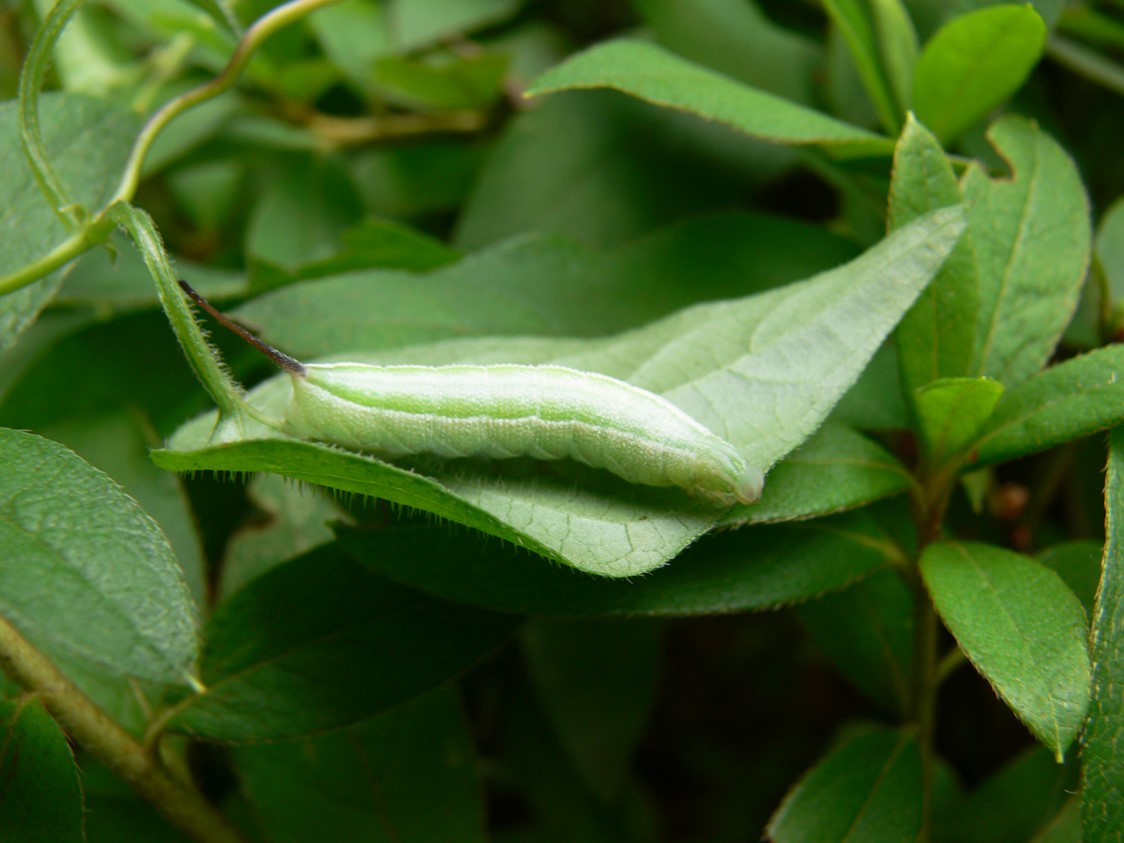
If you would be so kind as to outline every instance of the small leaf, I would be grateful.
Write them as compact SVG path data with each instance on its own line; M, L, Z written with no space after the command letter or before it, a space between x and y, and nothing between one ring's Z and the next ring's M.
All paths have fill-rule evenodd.
M85 843L82 791L77 768L67 739L38 701L18 699L0 704L0 825L5 843Z
M853 737L827 756L792 788L768 824L769 839L778 843L842 843L861 840L883 843L914 843L921 828L923 802L921 760L915 737L909 730L884 730Z
M955 18L936 33L925 46L914 70L913 85L913 104L918 117L944 141L954 139L983 118L1019 88L1041 56L1047 33L1043 19L1028 5L1012 4L978 10Z
M1118 428L1112 435L1105 494L1107 543L1103 557L1101 577L1092 618L1091 643L1093 666L1093 695L1089 719L1085 727L1081 756L1084 772L1082 823L1085 839L1093 843L1101 841L1119 841L1124 823L1124 433Z
M974 442L981 427L991 415L1003 392L1002 384L987 378L946 378L931 382L917 391L915 401L921 438L928 457L933 463L939 465L952 459L964 451Z
M979 294L972 233L969 229L959 242L937 275L902 320L894 334L907 395L938 378L961 377L970 374L974 354L975 326ZM962 196L949 160L933 135L910 114L896 149L890 194L889 229L893 230L936 208L961 203Z
M1089 260L1091 237L1088 201L1074 162L1056 142L1029 121L1009 116L992 126L987 136L1010 166L1011 176L991 179L979 164L972 164L963 180L979 274L980 306L978 314L975 374L992 377L1010 388L1038 371L1050 357L1075 308Z
M1087 627L1079 601L1057 574L1031 559L990 545L941 542L928 546L921 559L921 571L941 618L971 662L1040 741L1054 753L1059 763L1081 726L1088 706L1090 687L1090 664L1085 641Z
M5 550L0 562L0 611L39 647L79 656L130 676L164 682L183 682L193 669L196 653L195 611L176 558L156 523L108 477L57 443L23 432L0 429L0 544Z
M431 529L405 528L373 532L342 530L339 544L357 561L389 579L448 600L494 610L557 617L646 616L691 616L757 610L804 600L838 589L883 567L901 555L890 537L861 512L795 526L758 526L746 531L720 533L692 545L672 564L634 581L596 579L528 556L525 552L498 546L482 537L465 537L452 544Z
M330 839L333 843L367 843L374 840L484 842L484 819L475 751L456 692L442 687L350 728L291 742L238 747L231 751L236 775L270 841L274 843L313 843Z
M551 69L537 79L527 91L527 97L571 89L611 88L660 106L679 110L721 123L757 139L788 145L818 145L831 154L841 157L884 155L893 147L889 140L770 94L749 87L680 58L656 46L636 41L621 40L593 47Z
M973 465L980 466L1020 457L1118 425L1124 420L1124 346L1114 345L1096 350L1048 368L1003 395L979 435L974 447Z
M1055 571L1077 596L1089 618L1093 616L1094 599L1100 577L1103 547L1100 542L1088 540L1073 540L1054 545L1040 552L1037 557L1042 564Z
M349 725L408 700L462 672L510 635L519 618L451 605L377 577L339 555L330 545L272 570L251 582L218 607L205 629L206 645L202 661L202 677L207 690L181 703L169 726L201 737L236 742L288 739Z

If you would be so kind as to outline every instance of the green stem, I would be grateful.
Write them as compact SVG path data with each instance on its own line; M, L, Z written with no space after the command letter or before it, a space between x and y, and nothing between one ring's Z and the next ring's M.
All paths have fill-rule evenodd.
M1124 68L1076 41L1055 34L1047 41L1046 52L1052 59L1072 71L1118 94L1124 95Z
M253 54L265 39L280 29L304 17L316 9L337 3L341 0L292 0L260 18L246 31L224 69L212 80L168 102L151 117L138 136L132 148L120 182L110 202L131 200L135 193L144 161L151 146L160 132L174 119L185 111L224 92L232 87Z
M127 782L147 801L170 821L200 843L245 843L244 837L191 784L174 777L140 744L72 683L6 619L0 617L0 667L13 679L38 696L63 729L117 775Z
M75 221L67 215L64 209L73 206L62 183L51 165L42 135L39 117L40 91L53 48L70 20L86 0L60 0L47 15L32 41L19 79L19 123L21 142L28 165L48 202L61 221L70 228Z
M221 415L230 416L239 414L245 406L241 389L221 363L217 352L210 346L181 291L155 225L147 213L122 202L110 208L111 217L130 234L143 257L156 284L158 296L173 329L193 369L219 408Z
M50 252L10 274L0 278L0 296L13 292L41 279L75 259L79 257L92 247L102 242L112 226L95 222L82 227Z

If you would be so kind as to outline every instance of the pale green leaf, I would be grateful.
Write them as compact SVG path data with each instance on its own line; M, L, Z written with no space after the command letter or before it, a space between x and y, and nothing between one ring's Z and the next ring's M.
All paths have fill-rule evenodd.
M1037 738L1061 760L1083 723L1090 695L1090 663L1086 645L1087 627L1083 610L1076 596L1054 571L1027 557L989 545L940 542L927 547L921 561L921 572L941 618L969 659Z
M915 400L920 436L928 458L935 464L941 464L962 453L974 442L981 427L989 418L1003 393L1002 384L986 378L946 378L931 382L917 391Z
M663 395L743 451L750 464L769 468L810 436L857 377L884 337L939 266L962 232L962 212L954 208L935 212L898 231L850 264L802 283L736 301L698 305L634 331L595 341L448 343L360 359L364 362L499 362L510 347L506 362L554 362L588 371L600 371ZM660 566L711 526L721 513L676 491L634 487L600 472L570 464L507 460L483 470L472 464L447 464L421 457L406 462L428 477L326 446L291 440L260 426L252 429L203 417L180 430L169 449L155 453L160 466L177 470L274 470L294 478L395 500L492 533L555 559L601 575L629 576ZM268 415L283 413L291 386L287 375L266 382L250 398ZM529 347L555 354L527 359Z

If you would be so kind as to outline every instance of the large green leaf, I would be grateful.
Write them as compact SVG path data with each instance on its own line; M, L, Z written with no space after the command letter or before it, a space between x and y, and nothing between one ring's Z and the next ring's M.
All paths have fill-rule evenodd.
M456 692L443 687L348 729L289 742L240 747L231 751L235 773L272 843L391 843L395 841L455 841L481 843L485 840L482 803L474 748Z
M350 725L408 700L456 676L502 642L519 623L519 618L446 603L373 575L328 546L272 570L251 582L219 606L205 628L206 641L201 668L206 690L179 703L169 726L203 737L236 742L286 739Z
M1038 371L1049 359L1076 306L1090 254L1091 232L1088 201L1075 163L1056 142L1030 122L1010 116L993 125L987 135L1010 168L1011 175L991 179L979 164L972 164L963 181L979 275L980 304L977 321L976 361L974 374L992 377L1010 388Z
M514 341L448 343L380 357L381 362L552 362L614 376L660 394L742 450L749 464L769 468L809 437L856 378L889 330L939 267L963 229L960 208L938 210L895 233L850 264L799 284L736 301L698 305L637 330L602 340L564 343ZM175 470L274 471L299 479L412 505L496 535L573 566L604 575L627 576L659 567L709 528L722 513L676 491L633 487L601 472L566 463L544 467L509 460L485 471L472 464L445 464L421 457L407 462L427 477L328 446L293 440L263 426L227 421L215 428L214 417L202 417L182 428L166 450L154 453L159 465ZM292 390L288 376L279 376L256 390L250 398L265 414L279 417Z
M983 9L956 17L933 36L925 46L915 68L913 83L913 104L919 118L943 140L953 139L975 124L1018 89L1037 62L1045 45L1046 27L1041 17L1027 4L1006 4L993 8Z
M1090 698L1090 667L1086 641L1087 625L1079 600L1056 573L1032 559L990 545L941 542L928 546L921 559L921 571L939 614L965 654L1028 728L1061 760L1082 724Z
M611 88L663 107L684 111L725 125L758 139L788 145L815 145L838 157L885 155L891 151L892 143L887 139L771 94L740 84L729 78L678 57L654 45L636 41L621 40L593 47L577 55L539 77L527 91L529 96L574 89Z
M38 843L45 840L54 843L85 843L82 791L73 755L64 734L38 701L24 699L0 703L0 825L5 843Z
M50 158L61 181L68 187L75 202L96 210L114 187L140 122L133 112L97 99L58 93L42 97L40 120ZM25 163L19 137L16 101L0 103L0 190L0 279L45 255L70 235L41 195L36 181ZM51 298L59 286L60 274L54 273L26 288L0 298L0 353L10 346Z
M978 280L971 229L964 235L940 271L899 324L894 335L907 394L939 378L961 377L969 374L974 356L975 323L978 306ZM963 198L948 158L932 134L910 114L896 148L890 194L889 226L892 230L935 208L960 203Z
M909 730L884 730L856 736L832 752L794 786L770 821L768 828L769 839L778 843L844 843L848 841L870 841L874 843L914 843L921 828L923 801L921 759L915 737Z
M64 447L29 433L0 429L0 545L5 549L0 562L0 611L40 648L83 658L125 675L165 682L183 682L191 678L196 656L195 611L181 572L169 545L156 523L106 475L90 466Z
M1092 843L1119 841L1124 824L1124 671L1124 432L1119 428L1113 432L1106 485L1107 541L1092 619L1091 640L1093 666L1093 695L1090 713L1083 738L1082 759L1084 774L1082 821L1085 839Z
M896 561L902 555L889 536L861 512L821 520L798 526L765 526L714 535L692 545L674 563L635 581L595 578L533 558L518 550L500 547L483 537L463 537L454 542L430 529L416 527L379 531L343 530L339 542L352 557L387 578L445 599L494 610L560 617L709 615L771 608L808 599L842 587Z

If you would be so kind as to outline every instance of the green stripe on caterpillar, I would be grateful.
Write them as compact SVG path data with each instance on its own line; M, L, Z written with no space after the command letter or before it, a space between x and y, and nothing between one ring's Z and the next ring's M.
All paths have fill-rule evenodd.
M292 377L293 396L279 427L288 434L391 458L427 452L446 457L484 456L498 458L528 456L544 460L573 459L642 485L679 487L723 505L755 502L760 496L764 476L735 447L660 396L609 376L552 365L519 365L379 366L356 363L304 364L276 350L222 315L181 279L180 285L191 298L221 323L259 349Z

